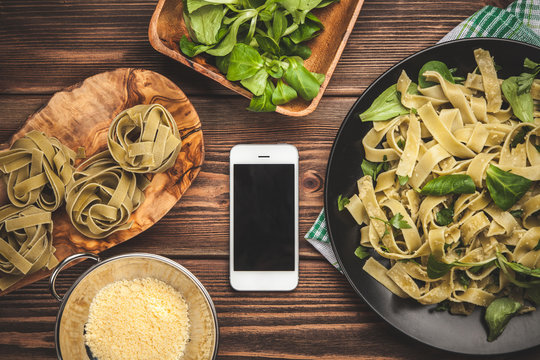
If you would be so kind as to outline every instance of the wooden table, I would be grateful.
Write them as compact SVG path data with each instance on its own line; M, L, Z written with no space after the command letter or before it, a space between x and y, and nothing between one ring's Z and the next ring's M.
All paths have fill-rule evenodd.
M416 359L420 358L455 359L456 355L440 351L414 341L386 324L354 293L345 279L304 240L300 240L300 282L296 291L281 293L240 293L232 290L228 282L228 151L237 143L282 142L294 144L300 151L300 235L305 234L317 216L323 204L323 182L330 147L343 118L355 100L374 79L397 61L435 43L462 20L487 4L505 7L510 1L428 0L366 0L355 27L323 99L315 112L304 118L290 118L274 114L261 114L244 111L249 102L202 76L154 51L148 42L147 29L156 1L148 0L47 0L1 0L0 9L0 142L4 141L55 92L97 73L119 67L139 67L159 72L177 83L191 99L202 120L207 157L200 174L188 191L167 216L143 234L102 254L106 257L129 252L149 252L167 256L187 267L199 278L211 294L217 309L221 333L218 359ZM0 359L55 359L54 326L59 304L49 295L47 281L43 280L0 298ZM88 264L84 263L62 273L60 289L66 290ZM519 354L520 359L539 358L537 348Z

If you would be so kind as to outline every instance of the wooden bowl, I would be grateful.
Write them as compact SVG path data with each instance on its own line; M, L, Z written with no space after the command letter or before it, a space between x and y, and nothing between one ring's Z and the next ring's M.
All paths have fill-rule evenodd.
M183 92L172 82L160 74L147 70L127 68L121 68L116 70L95 75L54 95L44 107L29 117L20 129L5 143L0 145L0 150L9 148L13 142L30 131L37 130L44 132L48 136L54 136L71 149L76 151L79 146L85 147L87 157L107 149L107 136L109 125L119 112L138 104L148 104L159 103L169 110L177 123L182 141L181 150L173 167L163 173L153 175L150 184L145 190L145 200L137 210L131 214L129 221L133 221L131 228L115 232L106 238L97 240L88 238L77 231L72 224L63 206L53 213L53 245L56 249L55 256L60 261L73 254L83 252L99 253L139 234L161 219L178 201L198 174L204 157L203 137L199 118L193 106ZM5 294L49 275L50 271L44 269L26 276L0 294ZM0 199L5 192L3 181L0 181Z
M315 9L315 13L326 27L320 35L308 43L312 51L311 57L305 61L305 65L310 71L325 74L326 78L321 86L318 94L310 103L299 98L277 108L276 112L290 116L306 116L315 110L328 84L356 21L364 0L341 0L322 9ZM238 83L231 82L213 65L208 62L208 56L200 55L191 58L184 56L179 47L179 42L183 35L189 36L182 16L183 0L159 0L149 26L149 39L152 46L158 51L186 65L247 98L251 98L252 94Z

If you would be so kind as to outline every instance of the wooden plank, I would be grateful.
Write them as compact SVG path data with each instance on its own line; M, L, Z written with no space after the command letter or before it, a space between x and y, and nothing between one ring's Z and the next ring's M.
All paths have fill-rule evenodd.
M232 92L190 69L154 51L148 41L148 24L157 1L137 0L116 3L100 0L80 2L36 1L28 0L4 0L1 5L0 38L0 93L52 93L94 74L124 66L141 67L158 72L168 77L181 87L188 95L203 94L232 94ZM444 35L468 16L487 4L506 6L511 0L493 0L471 1L467 0L435 1L411 1L375 0L365 2L352 34L325 94L357 96L379 75L399 60L437 42Z
M300 262L300 282L298 288L291 292L236 292L229 286L227 272L228 264L226 260L189 259L177 258L176 261L185 266L199 278L211 295L216 306L220 328L220 338L219 359L363 359L398 359L409 358L455 360L456 355L434 349L413 340L389 326L364 304L350 287L343 276L323 260L305 260ZM48 284L43 280L0 298L0 352L3 358L12 360L34 358L45 360L55 359L54 342L54 327L58 304L48 293ZM58 280L59 291L65 291L90 263L85 262L63 272ZM520 353L520 359L535 359L537 349ZM499 356L490 359L506 359L509 357Z
M315 112L300 120L276 114L263 114L237 110L246 108L248 101L238 96L210 98L194 96L190 98L201 120L205 146L205 162L200 173L183 197L164 218L147 231L129 241L129 246L119 245L118 253L127 251L144 251L179 256L208 256L227 257L229 252L228 242L229 220L228 181L229 151L234 144L263 142L270 143L285 142L297 146L300 154L300 204L299 225L301 256L315 258L321 257L303 238L320 212L323 204L324 179L329 152L336 133L346 114L356 99L325 97ZM4 109L0 134L0 142L5 140L22 125L26 117L48 101L48 96L0 96L0 107Z

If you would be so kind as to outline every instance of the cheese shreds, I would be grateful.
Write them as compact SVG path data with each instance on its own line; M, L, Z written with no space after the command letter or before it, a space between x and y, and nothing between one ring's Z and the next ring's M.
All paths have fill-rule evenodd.
M188 314L188 306L181 294L169 285L161 281L151 278L116 281L106 286L97 293L90 306L88 321L85 326L85 341L96 358L100 360L176 360L182 358L189 335L190 324Z

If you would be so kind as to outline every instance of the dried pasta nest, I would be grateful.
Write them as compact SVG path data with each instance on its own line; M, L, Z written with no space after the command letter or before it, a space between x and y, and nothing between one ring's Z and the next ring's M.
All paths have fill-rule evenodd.
M176 123L172 115L162 106L158 104L138 105L123 111L116 117L109 128L108 137L108 147L113 157L120 165L125 170L138 173L156 173L165 171L173 166L181 147L181 140Z
M53 254L55 250L52 244L52 226L51 213L31 205L23 208L22 209L10 204L0 207L0 290L4 290L26 275L33 273L45 267L50 269L57 264L57 260Z
M70 180L73 172L73 166L75 155L73 151L62 144L55 138L50 138L41 132L34 130L15 141L9 150L0 153L0 172L4 174L7 187L7 194L11 203L19 208L34 204L47 211L53 211L59 208L64 201L65 187Z
M104 238L117 231L130 228L132 224L129 220L130 215L144 202L144 190L149 183L148 179L143 175L125 171L112 157L108 150L93 156L87 160L74 172L72 181L68 184L66 192L66 210L74 227L85 236L96 239Z

